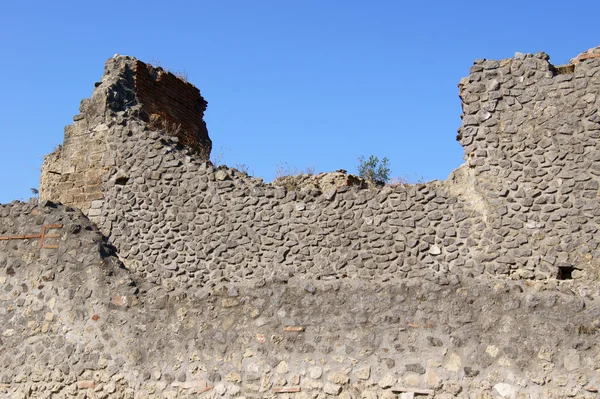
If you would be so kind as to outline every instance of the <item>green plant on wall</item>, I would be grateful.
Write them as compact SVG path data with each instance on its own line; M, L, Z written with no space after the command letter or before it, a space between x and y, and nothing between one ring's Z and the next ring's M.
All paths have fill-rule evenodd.
M390 179L391 170L389 166L389 160L385 157L380 161L378 157L371 155L366 161L363 155L359 157L358 173L360 177L377 184L386 184Z

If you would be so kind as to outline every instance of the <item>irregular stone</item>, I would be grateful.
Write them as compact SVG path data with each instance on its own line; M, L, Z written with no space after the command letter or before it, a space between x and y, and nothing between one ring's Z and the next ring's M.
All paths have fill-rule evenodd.
M452 372L457 372L460 370L461 366L461 359L457 354L453 353L451 353L447 358L445 363L444 366L445 369Z
M323 387L323 391L327 394L335 396L337 396L341 393L342 389L343 388L339 385L334 384L330 383L326 383Z
M371 368L368 366L357 369L357 370L354 371L354 376L358 379L364 380L368 380L370 377L371 372Z
M379 379L378 384L381 388L388 388L396 384L397 380L397 378L393 375L388 373Z
M516 391L515 391L514 387L509 384L505 383L499 383L495 385L494 384L493 389L502 397L507 397L511 398L514 397Z
M275 371L280 374L286 374L290 371L289 366L287 361L282 361L278 363L279 364L275 367Z
M318 379L322 376L322 372L323 372L322 368L318 366L313 366L315 367L311 367L308 369L308 373L311 379Z
M328 375L327 379L334 384L343 385L348 383L350 379L348 375L345 373L341 372L338 372Z

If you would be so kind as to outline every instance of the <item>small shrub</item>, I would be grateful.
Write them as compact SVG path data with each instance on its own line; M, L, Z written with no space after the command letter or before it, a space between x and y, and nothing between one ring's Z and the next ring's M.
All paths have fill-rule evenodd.
M294 176L306 174L307 175L312 175L316 174L316 168L313 166L307 166L305 170L299 169L295 166L291 166L286 162L281 162L276 165L276 178L288 176Z
M188 77L188 73L184 70L182 71L175 71L173 72L176 77L185 82L189 82Z
M307 166L305 170L305 173L309 175L315 175L316 173L316 168L313 166Z
M224 164L225 155L224 154L226 150L222 148L224 147L220 147L218 151L212 151L210 157L210 161L214 167L219 166Z
M408 174L404 174L406 175L391 178L388 182L389 185L394 186L398 185L402 185L407 186L405 185L420 184L425 183L425 178L416 174L415 174L413 178L411 178Z
M247 175L250 176L254 174L253 171L251 172L248 166L248 165L241 163L243 164L239 164L239 163L235 165L236 169L237 169L242 173Z
M293 176L297 175L301 173L302 172L298 170L298 168L294 166L294 167L290 166L287 162L281 162L276 165L276 178L280 178L286 176Z
M380 162L378 157L371 155L368 160L365 161L364 155L359 157L358 173L360 177L376 184L386 184L390 179L390 175L391 171L389 165L389 160L385 156Z
M187 73L185 70L181 71L177 70L171 70L168 68L164 67L162 61L158 59L154 58L148 63L153 67L158 69L159 68L168 73L172 73L174 75L178 78L186 82L189 82Z

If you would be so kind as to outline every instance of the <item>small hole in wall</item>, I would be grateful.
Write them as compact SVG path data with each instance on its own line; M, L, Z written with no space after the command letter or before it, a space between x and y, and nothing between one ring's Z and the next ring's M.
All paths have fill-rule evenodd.
M129 178L127 177L118 177L117 179L116 177L115 184L118 185L124 185L128 182Z
M574 277L572 277L572 273L574 269L574 267L570 266L559 266L558 269L557 279L562 280L570 280Z

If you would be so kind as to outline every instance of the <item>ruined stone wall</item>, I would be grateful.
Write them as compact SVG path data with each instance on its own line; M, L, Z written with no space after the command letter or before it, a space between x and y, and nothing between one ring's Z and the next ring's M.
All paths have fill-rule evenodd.
M471 68L470 76L460 81L460 88L464 114L458 138L464 147L474 174L477 190L484 198L488 206L487 222L478 246L482 251L483 260L495 271L504 273L509 269L516 269L521 276L532 277L539 271L553 275L553 268L576 267L573 276L577 277L580 273L579 269L596 269L600 255L597 223L600 212L598 197L600 170L600 116L598 112L600 101L600 59L581 56L576 65L556 68L550 64L546 53L518 54L513 58L501 61L479 60Z
M0 396L10 398L315 398L405 398L417 394L424 398L595 398L598 387L599 349L595 344L600 326L599 289L583 282L548 280L534 283L496 279L466 279L442 285L420 279L400 278L381 283L352 277L328 281L295 277L266 282L259 279L244 283L217 283L212 287L186 287L155 283L124 267L95 225L78 211L65 206L33 201L0 206L0 237L35 235L43 226L61 224L41 248L38 238L0 240Z
M82 101L79 114L74 117L74 123L65 128L63 144L45 158L42 169L40 188L40 199L51 199L78 207L87 213L93 201L104 198L102 185L116 165L115 160L119 149L107 125L113 125L116 112L121 112L120 119L115 123L124 123L124 118L133 117L147 122L150 128L161 131L164 135L176 137L192 149L199 159L208 160L212 146L203 117L207 104L197 88L161 68L156 68L128 56L115 56L107 61L102 79L98 82L91 98Z
M438 398L532 398L595 397L600 386L598 349L594 345L600 324L598 280L598 137L597 120L600 65L595 57L580 57L572 66L555 68L543 53L498 61L479 60L459 86L465 115L458 136L468 160L445 180L410 186L367 188L342 174L298 178L267 184L231 168L213 166L157 116L162 83L174 79L166 75L142 89L140 75L154 79L154 70L129 57L112 57L91 99L84 101L74 124L66 129L64 148L45 159L40 197L79 207L90 220L68 207L13 204L2 207L2 234L25 233L52 220L89 227L62 236L58 250L0 240L0 283L5 284L0 315L7 351L0 354L0 389L9 394L38 397L96 396L101 397L331 397L406 398L415 393ZM36 279L47 266L64 269L42 294ZM47 327L36 331L27 303L37 304L35 317L48 314ZM68 342L67 361L44 349L54 344L59 354ZM33 328L32 346L21 344ZM56 313L46 309L40 298L56 307ZM85 174L99 173L93 185ZM28 359L17 368L13 359Z
M95 202L91 211L100 228L119 249L119 255L128 267L152 281L198 286L223 281L244 281L260 279L284 279L298 274L321 279L362 278L381 280L417 277L447 283L453 273L481 274L484 270L471 259L469 245L480 237L475 225L483 222L481 215L443 183L373 190L350 187L339 187L327 196L316 190L289 191L284 187L264 184L233 169L216 168L191 158L159 134L145 134L139 122L131 121L128 125L114 128L112 138L121 137L119 146L127 156L117 161L121 166L116 173L126 184L112 180L106 184L105 200ZM136 148L149 148L142 154Z
M95 201L88 212L118 249L122 261L145 277L158 281L169 279L175 284L201 285L222 280L231 281L297 275L334 279L350 277L386 279L417 277L444 283L457 276L504 275L518 279L573 278L598 279L598 242L594 235L598 228L598 133L596 121L599 59L583 59L570 74L559 74L543 53L499 61L477 61L470 76L460 82L465 114L458 136L469 160L445 181L377 189L343 186L325 190L264 183L228 168L214 169L180 145L138 119L127 117L127 111L119 111L107 123L112 147L119 149L103 187L104 199Z

